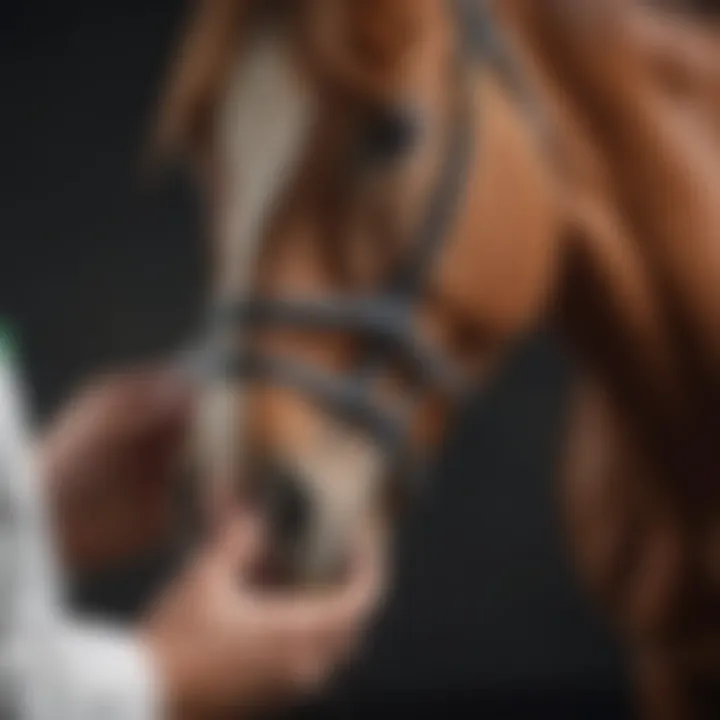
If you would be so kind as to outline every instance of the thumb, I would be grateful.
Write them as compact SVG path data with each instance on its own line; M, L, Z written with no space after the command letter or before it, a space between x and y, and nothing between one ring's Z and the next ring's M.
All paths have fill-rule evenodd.
M236 579L239 573L241 579L246 579L261 558L264 546L264 531L259 518L248 511L239 511L228 521L224 525L214 545L211 555L211 562L215 570L223 574L230 574Z
M194 393L194 387L187 377L173 367L157 367L116 374L106 378L93 392L99 401L95 408L95 415L99 415L99 421L111 438L110 442L119 443L133 442L160 434L179 432L190 418Z
M194 392L194 387L186 375L174 367L170 366L160 368L147 372L142 378L137 389L137 405L135 409L140 415L137 419L139 425L145 428L164 427L185 420L189 415Z

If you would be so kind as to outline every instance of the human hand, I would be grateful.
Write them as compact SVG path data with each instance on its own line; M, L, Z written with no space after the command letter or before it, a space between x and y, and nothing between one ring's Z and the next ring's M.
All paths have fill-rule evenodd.
M110 375L92 383L63 410L40 441L39 454L61 555L71 570L92 570L136 555L162 541L172 528L175 483L180 478L179 463L182 457L184 436L190 420L193 394L189 381L171 368L160 367Z
M209 718L296 700L321 688L341 662L348 660L381 596L385 572L377 546L361 542L356 564L344 586L331 590L279 594L256 588L251 580L262 551L262 534L257 523L247 513L230 521L218 539L201 552L185 574L170 588L152 612L141 634L163 682L170 718Z

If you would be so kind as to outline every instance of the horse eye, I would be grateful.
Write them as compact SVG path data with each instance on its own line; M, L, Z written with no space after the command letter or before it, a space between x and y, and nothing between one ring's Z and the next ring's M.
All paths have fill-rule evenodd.
M363 152L372 159L383 160L392 160L404 155L414 147L420 135L420 122L417 114L405 108L399 107L377 111L369 117L363 130Z

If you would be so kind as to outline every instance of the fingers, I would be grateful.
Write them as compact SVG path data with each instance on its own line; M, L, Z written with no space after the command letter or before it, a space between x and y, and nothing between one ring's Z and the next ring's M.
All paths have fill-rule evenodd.
M247 579L261 558L264 547L265 533L259 517L247 511L239 511L219 529L215 542L210 543L205 566L209 571L225 577L233 582L238 580Z
M106 407L113 410L116 422L126 428L135 436L141 436L153 431L176 427L180 427L189 416L195 388L186 374L171 366L165 366L122 375L108 379L105 391Z
M364 542L359 549L353 571L344 586L338 590L308 595L285 595L281 597L253 589L248 573L263 551L265 532L259 517L249 509L235 515L232 521L225 523L200 562L201 574L192 573L181 604L183 614L177 632L196 627L192 652L202 659L202 652L211 652L212 660L203 671L203 682L215 692L218 688L224 693L242 693L234 697L259 698L282 702L318 692L349 657L364 629L368 613L374 609L383 586L384 568L376 542ZM238 574L245 575L247 582L238 582Z
M298 691L312 691L320 687L339 665L350 659L353 651L361 640L369 617L377 608L384 589L385 567L377 542L366 542L360 547L352 573L343 588L313 594L278 597L255 595L255 606L263 624L269 628L281 658L281 666L288 682Z
M156 436L172 438L181 432L189 418L195 389L187 376L172 367L154 367L146 370L111 374L93 382L67 404L51 425L42 440L41 449L53 461L63 462L68 455L113 452L129 443Z
M307 629L311 634L316 628L320 631L336 628L340 629L363 622L367 614L373 610L383 593L385 576L385 558L376 539L366 538L358 547L350 573L346 581L341 587L280 597L268 595L259 596L258 601L263 603L267 614L276 618L278 623Z
M248 576L254 569L257 562L261 559L264 546L265 535L263 525L258 517L247 512L242 516L230 522L221 551L227 564L239 572L242 579L247 580Z

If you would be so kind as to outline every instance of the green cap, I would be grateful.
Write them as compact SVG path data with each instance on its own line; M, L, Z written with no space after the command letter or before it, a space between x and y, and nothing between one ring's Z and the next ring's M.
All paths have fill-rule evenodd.
M0 321L0 361L4 364L10 364L15 361L17 354L17 339L15 333L7 322Z

